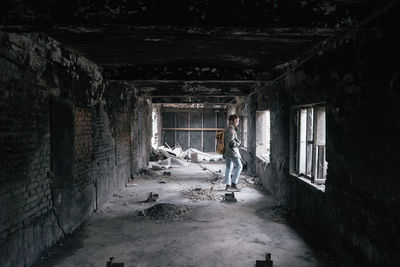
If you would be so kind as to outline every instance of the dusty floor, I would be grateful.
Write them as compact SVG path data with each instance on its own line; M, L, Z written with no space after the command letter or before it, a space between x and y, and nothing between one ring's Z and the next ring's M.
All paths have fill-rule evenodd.
M111 200L103 206L101 210L91 216L85 224L66 240L61 242L36 266L86 266L105 266L109 257L115 257L114 262L124 262L126 267L155 266L200 266L204 267L219 266L241 267L248 266L255 266L255 261L264 259L267 251L272 254L273 266L294 266L299 267L332 266L331 262L316 252L317 247L311 248L296 231L286 224L278 222L262 215L265 208L274 206L274 200L268 193L255 189L253 184L241 178L241 191L235 193L238 202L231 203L223 202L224 187L216 177L219 170L224 171L224 165L219 162L198 164L192 163L187 167L169 169L171 176L163 176L163 171L159 171L159 175L137 177L125 188L115 193ZM166 203L175 204L179 213L167 213L152 217L144 210L158 203ZM156 202L144 203L150 192L160 194Z

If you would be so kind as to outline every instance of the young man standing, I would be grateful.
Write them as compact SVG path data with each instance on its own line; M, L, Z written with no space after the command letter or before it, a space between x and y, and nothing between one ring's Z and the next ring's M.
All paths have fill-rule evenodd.
M224 184L226 184L226 190L233 189L238 189L237 185L240 174L242 170L241 156L239 151L239 147L242 142L238 139L237 132L238 127L239 123L239 117L236 115L230 115L228 121L228 127L226 128L224 141L225 143L225 150L224 157L226 161L226 170L225 175ZM232 170L233 170L233 175L231 179Z

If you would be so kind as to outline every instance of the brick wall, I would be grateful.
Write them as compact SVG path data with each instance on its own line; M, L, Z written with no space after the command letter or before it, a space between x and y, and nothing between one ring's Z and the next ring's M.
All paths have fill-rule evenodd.
M40 255L62 238L64 234L73 232L93 210L101 207L119 187L123 186L131 173L131 165L139 160L133 157L130 148L132 125L139 125L139 119L132 115L141 104L133 96L134 92L122 86L114 87L105 83L97 66L86 59L75 54L43 34L22 34L0 33L0 222L0 249L1 266L30 266L37 261ZM150 135L146 129L140 129L138 134L145 136ZM144 150L150 147L145 144L134 144ZM113 94L104 94L106 87ZM141 159L138 167L142 167L145 162ZM124 98L120 98L120 91L124 91ZM144 109L145 117L148 109Z
M77 189L79 191L88 186L92 183L92 137L93 117L91 108L79 107L75 107L75 116L74 120L75 132L75 166L74 185Z

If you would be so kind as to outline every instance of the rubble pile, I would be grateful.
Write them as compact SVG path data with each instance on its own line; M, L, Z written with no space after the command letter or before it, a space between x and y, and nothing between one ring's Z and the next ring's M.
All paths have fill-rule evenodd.
M161 146L157 148L152 148L150 161L156 161L159 166L171 167L169 165L176 165L187 166L187 160L197 163L203 161L212 162L219 161L223 161L222 156L218 156L203 152L194 148L189 148L184 151L180 145L178 145L172 148L166 143L165 146ZM167 160L169 160L170 164L166 164ZM173 162L171 163L171 158Z
M170 222L180 220L187 220L188 218L187 214L189 210L188 206L182 205L178 205L167 203L159 203L149 208L144 210L141 215L152 219L158 222Z
M274 206L262 208L256 211L256 214L260 217L264 219L268 219L279 223L285 223L289 222L292 216L288 209L285 207L280 205L276 205Z
M212 187L210 189L202 188L196 187L198 188L191 189L184 191L183 190L183 195L187 198L194 200L216 200L221 199L221 196L215 193Z

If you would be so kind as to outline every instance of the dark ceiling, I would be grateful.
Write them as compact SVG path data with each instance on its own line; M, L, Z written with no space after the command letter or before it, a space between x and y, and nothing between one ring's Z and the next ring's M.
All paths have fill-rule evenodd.
M137 89L139 93L153 96L153 102L229 102L252 91L257 83L273 79L282 74L290 62L301 56L321 42L352 27L384 6L380 1L354 0L319 1L313 0L265 0L261 1L229 0L193 0L189 1L175 0L163 1L155 0L139 1L117 0L52 0L42 1L20 0L5 0L0 3L0 19L3 29L25 31L42 31L100 66L106 79L110 81L121 81ZM398 14L398 7L391 6L397 12L385 12L386 20ZM378 22L372 20L368 27L376 27ZM381 19L378 26L385 22Z

